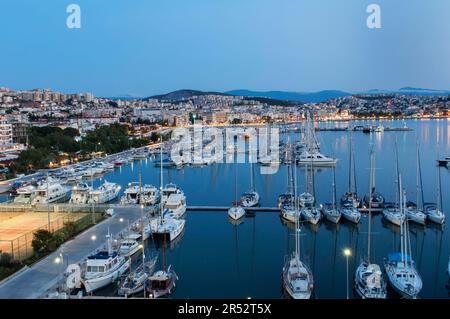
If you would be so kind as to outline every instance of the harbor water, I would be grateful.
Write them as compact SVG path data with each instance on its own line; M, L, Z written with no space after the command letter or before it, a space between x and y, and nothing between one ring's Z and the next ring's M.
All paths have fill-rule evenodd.
M186 227L181 238L164 252L167 258L163 258L163 249L149 242L147 246L147 256L159 252L159 268L171 264L179 277L173 298L283 298L281 274L285 259L294 249L294 227L281 221L279 214L274 212L258 212L253 216L247 216L239 226L231 224L225 211L188 211L186 215ZM423 287L420 298L448 298L450 290L447 269L450 252L449 214L450 210L450 171L445 167L438 169L436 159L450 155L450 122L446 120L407 120L406 125L413 130L372 133L351 132L356 161L357 192L361 198L369 190L369 152L372 145L376 155L376 190L383 194L388 202L395 202L396 178L396 146L398 150L399 166L408 200L416 202L416 143L420 148L425 202L437 202L438 174L441 173L443 210L447 216L447 225L439 226L428 223L424 226L410 224L412 256L423 279ZM337 226L323 221L315 226L303 222L301 232L301 259L310 266L314 276L316 298L346 298L346 260L343 254L343 248L350 248L352 252L349 262L350 287L352 287L354 273L362 258L367 256L368 214L364 214L358 226L343 220ZM188 206L230 206L235 199L235 169L238 177L238 195L250 189L250 165L219 163L202 167L164 168L164 183L173 182L183 190L187 198ZM336 167L337 199L348 189L350 133L345 131L321 131L318 135L322 154L339 159ZM137 182L141 171L143 184L160 185L160 171L151 158L130 163L93 181L96 187L105 180L122 184L122 193L129 182ZM383 267L383 260L389 252L399 251L400 229L383 221L381 212L372 215L372 242L371 261ZM260 196L260 207L276 207L278 195L287 190L287 167L281 164L277 174L267 175L260 174L259 164L254 164L255 187ZM332 202L332 170L328 168L314 169L314 184L317 203ZM298 191L302 193L305 189L305 170L297 169ZM292 132L280 136L285 141L289 135L291 141L300 140L299 132ZM404 121L384 121L383 125L393 127L403 127ZM111 295L116 290L109 286L96 294ZM321 126L345 126L349 123L320 123ZM358 121L354 125L372 124L377 126L381 123ZM356 297L351 288L350 296ZM389 296L395 298L395 294L391 292Z

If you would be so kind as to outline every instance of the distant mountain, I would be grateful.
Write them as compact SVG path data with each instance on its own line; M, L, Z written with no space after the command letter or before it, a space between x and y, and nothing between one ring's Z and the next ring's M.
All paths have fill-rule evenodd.
M398 91L398 93L404 94L425 95L437 95L435 96L444 95L449 95L450 93L450 91L446 90L425 89L421 88L405 87L404 88L400 88Z
M411 95L434 96L446 96L450 94L450 91L446 90L425 89L421 88L408 87L404 87L397 90L372 89L367 91L359 92L357 93L360 94L396 94Z
M196 90L182 89L165 94L152 96L145 99L155 99L169 101L176 101L189 98L193 96L210 95L230 95L220 92L208 92L200 91Z
M298 92L276 91L267 91L263 92L246 90L234 90L225 92L225 93L233 95L245 96L250 97L261 97L280 100L297 101L307 103L311 103L324 102L330 99L340 97L349 96L353 94L336 90L327 90L316 92Z

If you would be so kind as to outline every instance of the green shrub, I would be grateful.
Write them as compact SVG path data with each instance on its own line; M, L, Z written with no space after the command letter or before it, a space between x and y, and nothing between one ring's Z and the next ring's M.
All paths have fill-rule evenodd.
M12 258L11 254L7 253L0 253L0 266L7 267L11 265L12 263Z
M32 241L32 246L36 254L42 254L46 253L50 251L49 248L53 235L49 231L45 230L37 230L34 234L34 238Z

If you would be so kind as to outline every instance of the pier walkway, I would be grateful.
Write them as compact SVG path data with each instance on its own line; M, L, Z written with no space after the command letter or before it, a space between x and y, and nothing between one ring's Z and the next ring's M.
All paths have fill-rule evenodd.
M114 216L90 228L72 240L67 242L59 249L33 265L11 276L0 283L0 299L33 299L42 297L50 288L56 285L68 265L72 263L77 263L81 261L89 255L93 251L104 245L109 228L111 234L115 235L128 226L128 221L130 224L140 219L140 211L132 207L115 207L115 212ZM55 258L59 256L62 251L64 263L60 264L55 264Z
M191 211L228 211L230 207L231 206L187 206L186 210ZM257 212L280 212L280 209L277 207L246 207L245 209L246 211Z

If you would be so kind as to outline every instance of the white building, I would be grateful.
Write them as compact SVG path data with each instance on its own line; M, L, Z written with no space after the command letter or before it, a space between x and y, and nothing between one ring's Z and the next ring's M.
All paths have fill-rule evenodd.
M0 119L0 145L3 145L12 144L13 140L12 129L12 124L8 122L8 121L5 116L1 116Z

